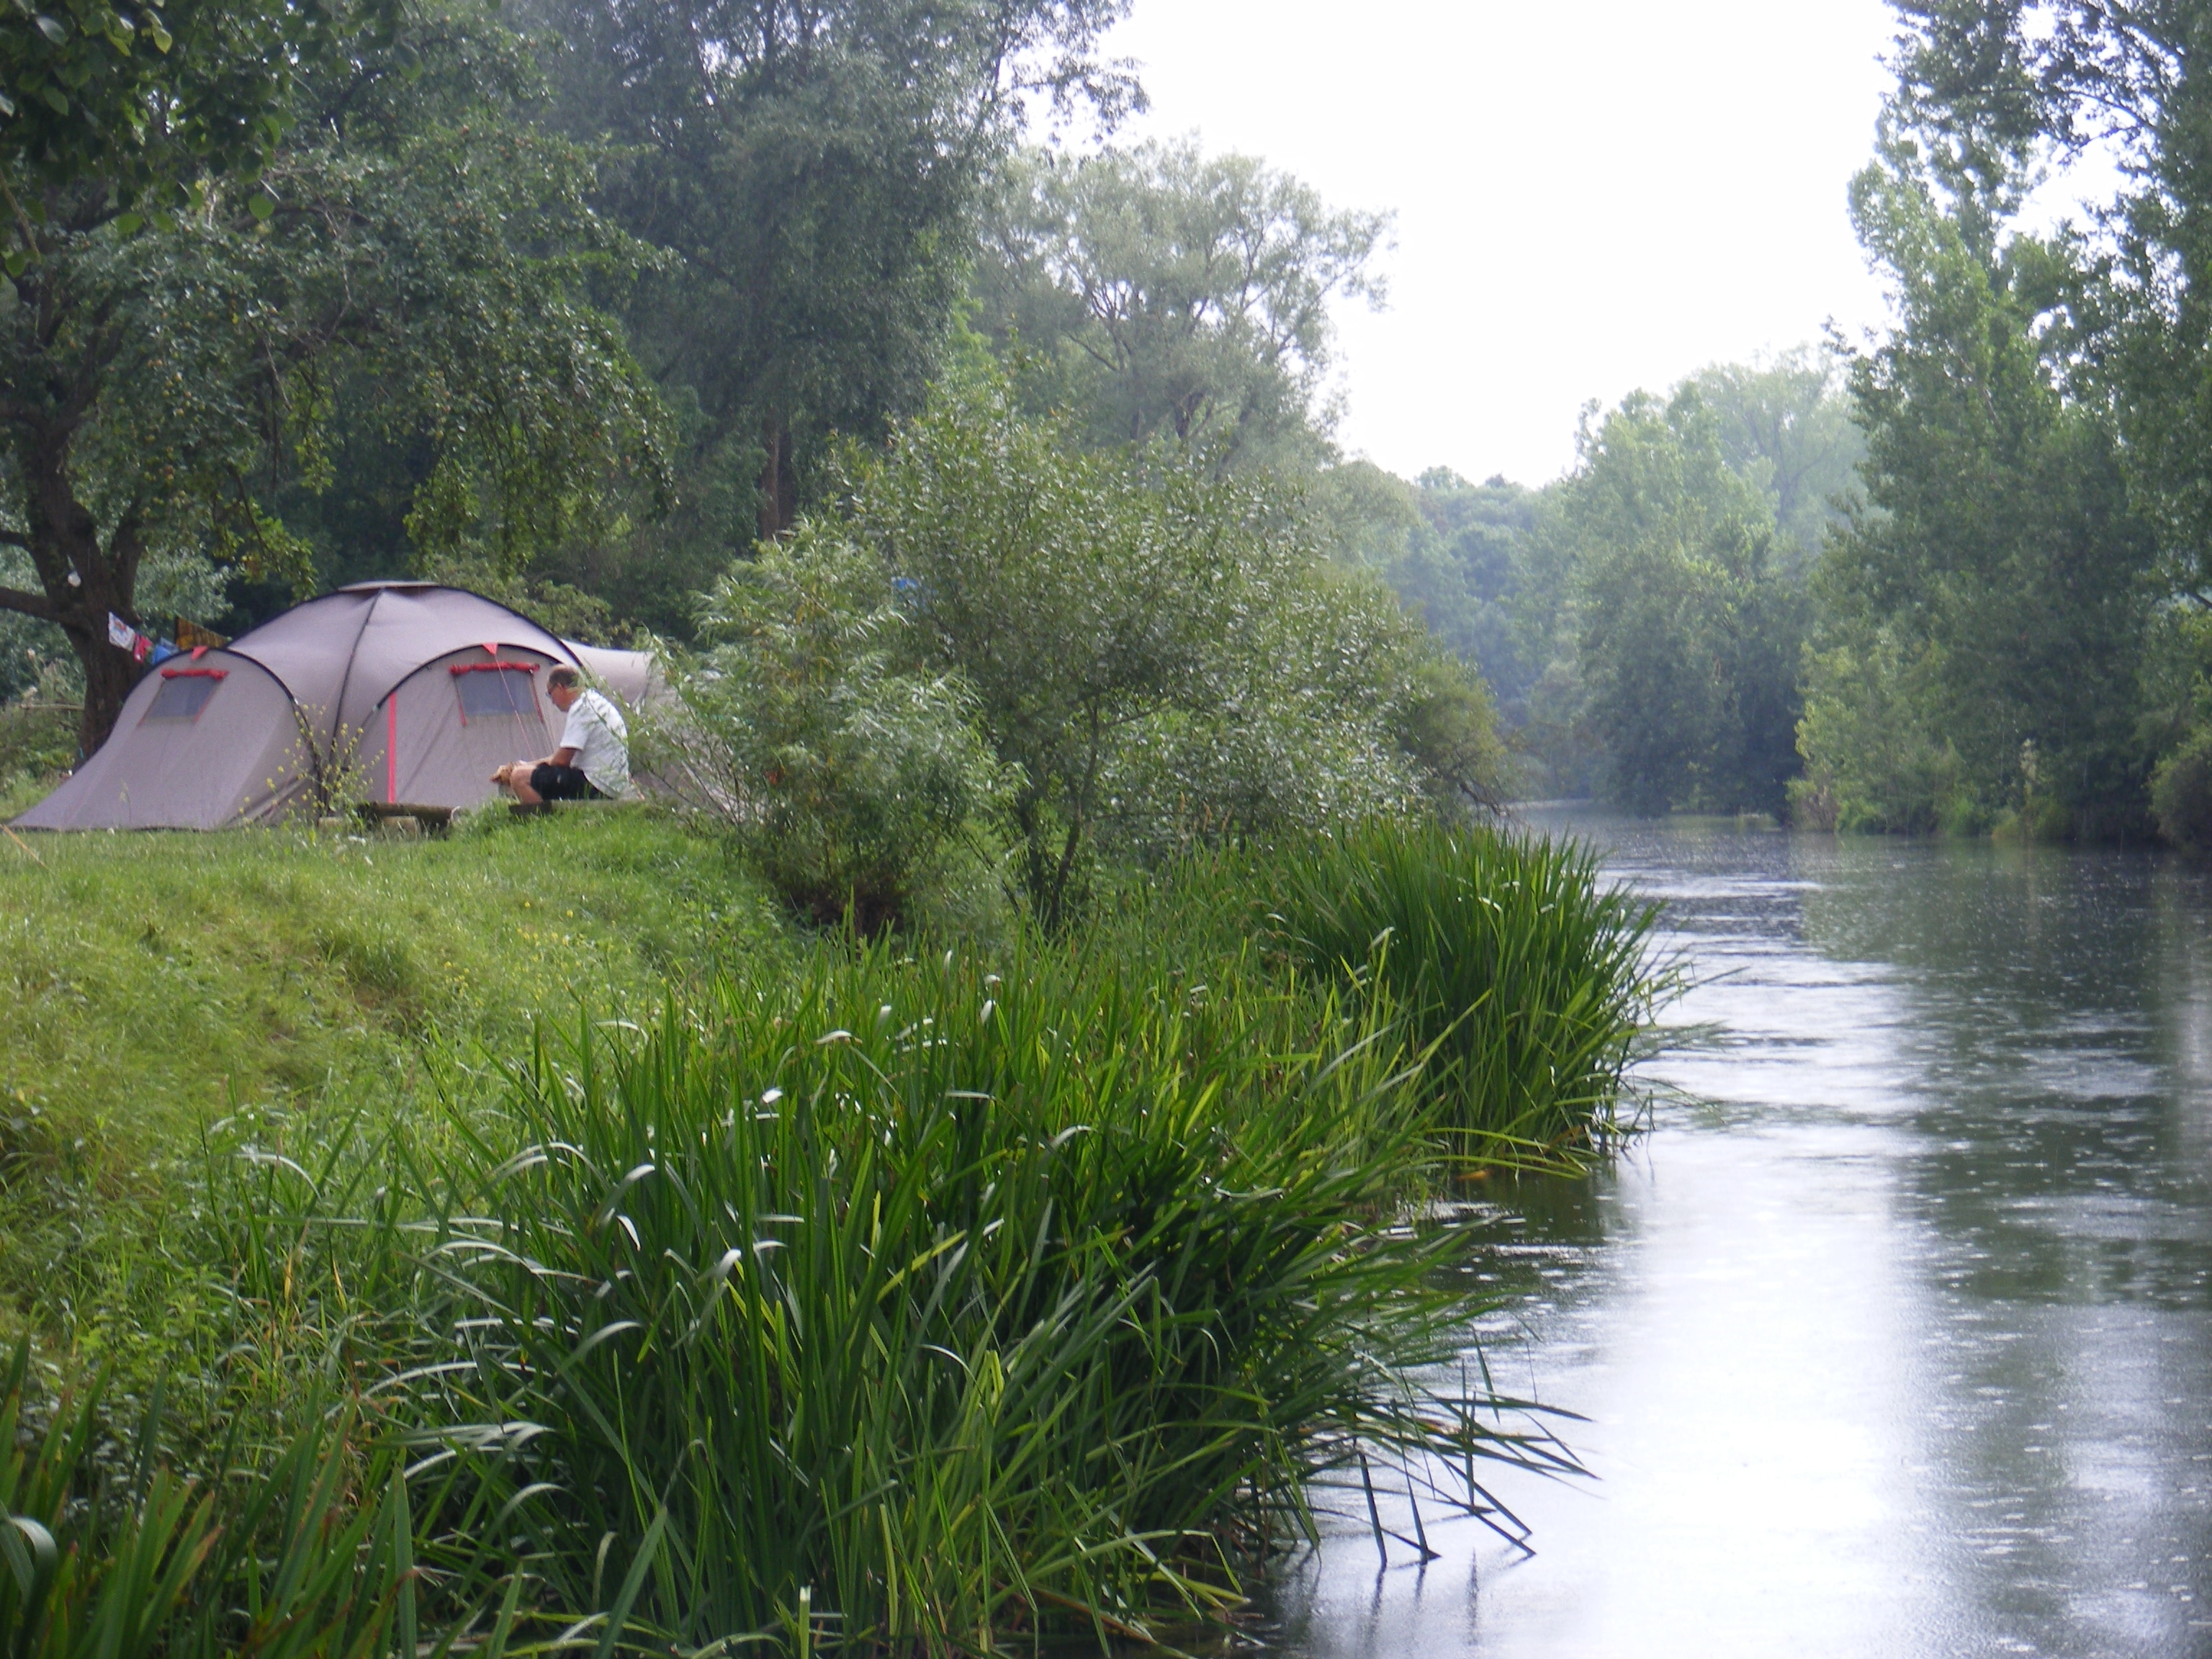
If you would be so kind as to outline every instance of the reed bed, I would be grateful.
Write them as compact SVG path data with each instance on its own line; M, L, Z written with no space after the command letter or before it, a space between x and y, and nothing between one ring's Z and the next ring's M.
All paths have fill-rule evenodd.
M1453 1245L1443 1229L1409 1225L1429 1145L1386 1000L1347 1008L1247 961L1212 977L1131 976L1080 942L1030 945L998 974L952 953L921 961L862 947L794 981L735 980L647 1032L584 1031L535 1055L501 1113L462 1122L436 1163L388 1146L368 1204L336 1202L347 1182L264 1160L254 1176L254 1276L353 1285L353 1297L406 1310L381 1327L394 1376L377 1397L428 1466L461 1468L531 1566L538 1620L623 1650L708 1653L748 1639L871 1652L981 1653L1047 1632L1129 1638L1232 1607L1252 1559L1310 1526L1312 1482L1370 1455L1469 1472L1456 1501L1486 1512L1474 1466L1498 1459L1558 1471L1571 1460L1516 1403L1416 1383L1459 1355L1475 1304L1460 1276L1432 1272Z
M511 1562L495 1579L487 1554L465 1559L447 1545L448 1570L424 1571L440 1516L473 1514L451 1478L410 1481L400 1446L374 1444L353 1411L307 1412L308 1425L285 1443L264 1449L234 1436L218 1460L230 1490L216 1490L173 1471L160 1457L161 1410L158 1395L128 1444L116 1444L104 1433L101 1385L58 1401L41 1426L27 1416L29 1348L21 1346L0 1384L0 1650L16 1659L322 1659L386 1655L442 1659L459 1650L501 1659L514 1626L524 1577ZM434 1599L441 1611L474 1605L474 1611L428 1626L423 1604Z

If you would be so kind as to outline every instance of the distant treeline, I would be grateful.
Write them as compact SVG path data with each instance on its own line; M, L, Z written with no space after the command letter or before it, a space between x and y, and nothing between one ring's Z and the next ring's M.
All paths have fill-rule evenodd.
M1335 468L1322 479L1347 548L1380 568L1447 641L1480 665L1516 738L1524 793L1611 798L1632 811L1781 812L1797 763L1801 660L1811 608L1807 585L1826 535L1843 521L1865 444L1826 361L1803 349L1761 365L1717 367L1686 380L1664 399L1638 393L1610 411L1586 410L1573 471L1537 492L1494 477L1480 486L1439 468L1410 485L1362 462Z
M1586 412L1571 475L1537 491L1434 471L1410 483L1340 453L1331 309L1382 298L1386 215L1338 209L1258 159L1113 137L1142 90L1101 46L1127 0L748 1L355 0L321 8L173 0L162 38L48 20L0 29L0 172L14 204L0 236L0 694L84 702L81 743L102 737L137 666L107 644L109 615L250 623L313 589L370 576L423 574L476 586L577 636L702 643L699 595L807 516L831 516L945 389L994 379L1071 449L1254 483L1298 547L1388 580L1493 690L1529 793L1603 794L1635 811L1789 811L1803 823L1881 830L2212 840L2212 307L2204 302L2212 217L2192 8L2068 1L1905 4L1897 83L1851 210L1893 296L1893 327L1866 349L1803 348ZM2119 151L2121 190L2078 228L2029 234L2019 217L2039 173L2094 143Z
M2212 210L2202 137L2211 105L2199 8L1983 3L1904 5L1898 86L1850 199L1860 240L1888 280L1893 325L1869 348L1702 373L1662 400L1640 395L1585 420L1577 466L1540 493L1431 473L1413 488L1372 477L1365 499L1395 511L1373 555L1490 678L1543 791L1605 793L1634 811L1784 809L1800 823L1878 830L2212 842ZM2118 159L2119 192L2053 234L2022 229L2023 206L2037 179L2096 146Z

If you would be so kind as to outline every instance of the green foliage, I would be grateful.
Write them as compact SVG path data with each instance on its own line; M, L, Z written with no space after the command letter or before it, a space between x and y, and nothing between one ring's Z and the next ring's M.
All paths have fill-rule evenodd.
M1478 679L1437 651L1374 574L1317 564L1264 574L1244 600L1240 635L1215 653L1199 696L1133 725L1101 769L1106 811L1098 831L1103 850L1146 865L1195 843L1328 828L1373 815L1414 815L1425 805L1455 817L1502 799L1505 761L1489 701Z
M1478 489L1446 471L1424 477L1420 506L1454 556L1442 562L1413 544L1399 563L1401 590L1428 594L1431 621L1476 654L1496 688L1536 788L1573 795L1602 791L1633 811L1778 811L1794 772L1799 649L1811 614L1804 574L1850 501L1863 443L1830 370L1806 347L1769 360L1711 366L1683 380L1663 399L1638 392L1612 410L1586 410L1577 470L1537 495L1495 480Z
M1305 492L1316 538L1340 562L1381 574L1410 609L1418 611L1441 642L1463 657L1472 657L1480 628L1481 603L1470 590L1471 577L1432 523L1431 491L1411 485L1364 459L1324 468L1314 476Z
M1618 1137L1623 1079L1672 981L1649 957L1657 907L1619 886L1603 886L1590 848L1481 830L1371 826L1270 855L1262 868L1230 866L1232 881L1264 882L1288 948L1314 972L1348 974L1398 1010L1411 1047L1426 1056L1419 1084L1434 1124L1449 1133L1455 1152L1476 1161L1577 1169Z
M901 617L881 559L823 525L806 524L788 542L764 545L755 560L735 566L705 599L700 627L709 647L696 667L674 676L683 713L666 732L682 793L729 826L755 866L788 902L821 924L849 921L866 933L913 917L923 889L940 875L949 843L1004 792L999 769L970 721L974 699L957 678L901 672Z
M712 570L758 537L781 534L823 475L836 434L872 439L921 404L974 252L973 219L989 172L1014 142L1027 103L1090 104L1109 123L1136 94L1123 70L1097 58L1100 35L1125 9L1121 0L962 0L921 8L902 0L845 0L795 8L775 0L698 1L532 0L526 17L543 32L554 96L550 120L578 140L617 146L598 198L615 222L669 254L623 300L633 338L684 420L678 519L663 532L641 527L629 553Z
M1528 719L1528 695L1541 656L1528 650L1515 606L1525 555L1538 520L1538 495L1496 476L1476 486L1447 469L1431 469L1419 478L1413 504L1433 533L1428 539L1411 535L1384 566L1395 589L1421 612L1441 641L1477 669L1498 700L1504 718L1516 727Z
M1556 514L1546 528L1569 580L1583 705L1579 717L1602 736L1610 794L1633 812L1779 811L1789 775L1796 769L1796 670L1805 613L1800 590L1776 567L1771 502L1760 487L1730 469L1714 417L1693 387L1684 387L1667 404L1639 393L1583 433L1581 467L1561 488Z
M1308 1482L1368 1455L1571 1467L1492 1401L1420 1384L1414 1369L1448 1359L1480 1293L1434 1269L1449 1240L1398 1222L1420 1188L1422 1150L1382 999L1355 1021L1234 961L1208 963L1205 981L1115 956L1103 937L1030 945L995 971L952 952L920 963L890 948L822 955L799 976L744 975L631 1043L584 1034L564 1054L543 1050L496 1116L468 1118L459 1149L436 1163L400 1154L356 1179L360 1227L301 1231L292 1218L334 1213L301 1184L271 1176L272 1232L310 1241L299 1282L386 1283L393 1263L412 1263L406 1387L391 1406L453 1453L530 1550L548 1625L599 1612L629 1640L685 1650L750 1633L893 1650L986 1651L1020 1633L1143 1634L1155 1621L1218 1613L1237 1596L1237 1547L1310 1526Z
M1395 710L1395 744L1416 768L1441 817L1449 821L1470 810L1501 808L1517 769L1500 736L1497 710L1486 682L1472 665L1435 651L1414 661Z
M1023 364L1038 400L1077 412L1081 431L1094 444L1140 443L1161 435L1209 447L1228 462L1261 462L1301 471L1325 456L1332 412L1322 403L1330 360L1332 301L1362 297L1379 307L1384 287L1368 265L1388 233L1389 216L1328 209L1312 188L1244 155L1206 155L1190 138L1074 156L1033 149L1012 167L986 235L977 279L982 322L1000 344L1038 355Z
M2128 507L2156 544L2158 585L2197 609L2212 601L2212 325L2211 154L2203 142L2212 91L2197 69L2203 47L2203 18L2194 6L2172 0L2133 0L2115 8L2089 0L2044 0L2043 4L1915 9L1900 39L1899 112L1978 251L1984 252L2049 160L2069 161L2095 145L2120 183L2097 215L2099 234L2044 253L2071 255L2056 285L2045 278L2038 306L2061 312L2066 386L2117 442L2114 460L2126 476ZM2027 244L2015 242L2008 265L2024 267Z
M1924 714L1934 664L1926 647L1909 658L1893 631L1879 628L1853 644L1835 644L1807 652L1805 708L1799 729L1799 745L1808 762L1807 774L1792 783L1791 817L1802 828L1928 834L1948 823L1965 829L1972 805L1961 793L1958 751L1928 725Z
M1828 532L1842 524L1850 503L1858 496L1858 468L1867 449L1850 399L1839 394L1835 368L1810 346L1801 346L1765 361L1710 366L1685 382L1711 416L1721 454L1729 471L1767 497L1779 543L1779 562L1791 577L1801 576L1819 555Z
M1155 857L1195 836L1328 823L1413 807L1429 782L1401 742L1424 742L1463 780L1481 765L1480 705L1468 690L1453 702L1432 672L1424 635L1373 578L1326 568L1310 544L1295 501L1264 477L1225 477L1182 449L1083 451L1061 423L1021 417L1004 382L988 377L949 393L901 431L888 459L863 474L852 501L854 532L878 550L888 572L909 585L901 603L920 663L965 682L993 751L1014 775L1007 810L1023 890L1049 925L1072 914L1103 842Z
M210 1659L239 1654L262 1659L316 1659L338 1652L370 1659L414 1659L418 1651L417 1562L436 1546L444 1491L412 1492L402 1446L369 1447L353 1412L319 1419L268 1455L235 1434L226 1449L227 1489L204 1491L159 1461L159 1394L127 1449L104 1440L98 1381L80 1401L62 1395L41 1432L30 1416L29 1346L21 1344L0 1394L0 1629L12 1659ZM497 1595L474 1562L455 1561L443 1575L451 1602L488 1615ZM420 1650L424 1656L452 1653L463 1617L450 1635Z
M93 182L120 208L136 204L148 211L172 211L193 198L192 187L211 175L252 177L280 141L289 118L289 95L303 65L325 62L345 46L344 9L261 0L167 0L159 7L100 0L13 0L0 33L0 170L42 188ZM398 21L398 6L377 3L365 11L388 39Z
M15 699L0 703L0 823L35 804L76 762L78 690L70 684L63 663L40 663L33 655L28 665L38 671L35 679Z
M1809 778L1837 798L1841 820L1875 828L1984 830L2007 818L2086 834L2125 832L2146 826L2143 671L2155 623L2155 538L2130 507L2120 443L2104 410L2076 386L2084 345L2069 297L2075 281L2067 247L2003 232L2008 180L1978 185L1972 169L1954 180L1894 131L1852 198L1863 240L1891 274L1901 324L1884 344L1853 364L1852 386L1869 434L1865 473L1871 506L1832 543L1817 581L1824 615L1802 737Z
M2152 779L2151 805L2160 834L2171 843L2197 852L2212 851L2212 728L2199 727L2159 763Z
M292 124L249 190L210 175L195 212L126 228L96 189L51 185L1 234L29 260L0 304L0 526L28 551L35 586L0 590L0 605L60 626L85 669L84 746L103 738L136 668L106 642L106 615L140 616L140 572L159 557L210 556L253 579L306 589L314 581L314 548L270 507L279 492L310 497L331 480L329 436L342 392L374 394L355 418L422 452L405 508L408 531L424 554L469 557L506 573L594 520L603 486L627 477L649 496L661 472L657 409L615 324L583 299L586 278L634 264L634 252L584 206L591 166L582 152L520 128L513 117L522 75L511 39L459 6L434 27L394 37L353 10L331 14L349 54L343 66L303 63L283 118Z

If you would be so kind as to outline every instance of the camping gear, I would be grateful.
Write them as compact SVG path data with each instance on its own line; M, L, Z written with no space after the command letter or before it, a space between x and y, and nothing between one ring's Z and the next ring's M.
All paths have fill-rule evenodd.
M569 642L482 595L432 583L392 581L357 584L298 605L221 647L199 647L166 660L136 685L106 742L49 797L15 821L18 827L44 829L149 828L210 829L344 810L362 802L452 810L477 805L498 793L489 775L502 763L551 753L563 723L543 691L544 671L559 662L578 666L619 701L636 707L653 687L650 657Z
M173 632L176 646L181 650L189 651L197 647L215 648L225 646L230 642L228 638L179 614L175 617Z

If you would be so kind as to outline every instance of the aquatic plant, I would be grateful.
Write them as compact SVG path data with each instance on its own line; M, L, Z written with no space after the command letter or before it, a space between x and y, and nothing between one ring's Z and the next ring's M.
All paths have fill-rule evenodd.
M104 1435L101 1384L54 1401L36 1401L27 1387L30 1348L21 1345L0 1388L0 1650L13 1659L205 1659L245 1655L258 1659L444 1659L467 1632L471 1650L498 1659L514 1627L522 1580L518 1568L494 1581L479 1557L436 1574L439 1605L465 1611L438 1637L421 1619L430 1518L467 1510L447 1481L411 1483L397 1446L375 1447L351 1410L311 1416L311 1426L271 1452L236 1436L218 1461L223 1480L200 1484L166 1467L158 1451L162 1415L159 1393L143 1413L134 1442L120 1447ZM46 1405L43 1429L26 1411Z
M1265 874L1276 939L1310 970L1340 971L1388 996L1424 1060L1422 1089L1435 1120L1468 1158L1549 1166L1577 1164L1621 1129L1624 1076L1674 980L1650 949L1659 907L1601 878L1594 851L1577 843L1471 826L1376 824L1219 868L1209 879L1247 884Z
M1451 1241L1405 1211L1425 1151L1386 998L1356 1015L1256 975L1202 985L1034 942L999 975L955 956L915 962L883 947L822 957L799 979L738 979L641 1034L583 1030L566 1052L542 1047L498 1114L459 1124L436 1163L394 1147L370 1199L333 1208L337 1179L265 1170L264 1205L299 1209L260 1228L278 1271L385 1306L393 1380L380 1397L423 1452L465 1471L536 1579L531 1604L544 1619L665 1653L757 1638L897 1651L974 1652L1049 1627L1124 1635L1232 1605L1253 1553L1310 1525L1310 1481L1369 1455L1472 1473L1478 1458L1569 1468L1550 1437L1501 1402L1419 1386L1415 1376L1457 1355L1480 1294L1434 1268Z

